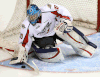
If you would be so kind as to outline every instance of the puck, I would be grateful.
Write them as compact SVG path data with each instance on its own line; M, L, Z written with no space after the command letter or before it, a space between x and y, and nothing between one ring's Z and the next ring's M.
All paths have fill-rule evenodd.
M24 66L24 65L20 67L22 68L27 68Z

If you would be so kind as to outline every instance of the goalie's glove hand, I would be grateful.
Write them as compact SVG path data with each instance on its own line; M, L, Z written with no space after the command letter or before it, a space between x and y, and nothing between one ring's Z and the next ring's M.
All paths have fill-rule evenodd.
M71 21L63 18L60 18L60 22L56 25L56 30L59 30L61 32L69 32L73 30L73 25L72 27Z

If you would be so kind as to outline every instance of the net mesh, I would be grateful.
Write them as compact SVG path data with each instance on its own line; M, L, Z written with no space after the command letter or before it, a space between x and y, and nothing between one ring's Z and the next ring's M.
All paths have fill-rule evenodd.
M40 7L49 3L52 3L61 5L67 8L71 14L74 20L73 23L74 26L81 26L93 29L96 29L97 23L97 0L33 0L33 3L39 6Z

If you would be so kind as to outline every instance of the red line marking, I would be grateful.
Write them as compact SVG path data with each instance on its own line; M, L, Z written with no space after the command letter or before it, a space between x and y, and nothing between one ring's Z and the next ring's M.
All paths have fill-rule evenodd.
M10 49L4 48L9 51L13 52L15 51Z
M0 47L0 49L3 49L3 47Z
M7 58L9 59L1 60L0 62L3 62L11 59L13 58Z
M12 67L3 65L0 65L0 66L9 68L14 69L23 70L30 71L34 71L32 70L24 69ZM97 72L95 73L99 72L100 74L100 71L89 71L87 72L66 72L69 73L92 73ZM42 72L53 73L67 73L65 72L60 72L52 71L54 72L50 71L40 71L38 72ZM0 61L1 62L8 60L10 59L5 59L7 60Z
M87 34L86 36L92 35L97 33L98 32L93 32L95 33Z

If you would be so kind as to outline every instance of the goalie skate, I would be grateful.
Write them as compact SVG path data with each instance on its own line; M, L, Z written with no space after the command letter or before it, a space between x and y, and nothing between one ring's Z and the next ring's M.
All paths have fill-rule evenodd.
M16 48L19 48L18 51L14 52L14 53L13 57L15 58L12 58L9 64L15 64L25 62L27 62L28 56L28 52L25 48L20 45L18 45L20 46Z

